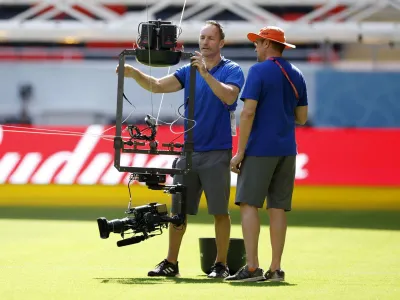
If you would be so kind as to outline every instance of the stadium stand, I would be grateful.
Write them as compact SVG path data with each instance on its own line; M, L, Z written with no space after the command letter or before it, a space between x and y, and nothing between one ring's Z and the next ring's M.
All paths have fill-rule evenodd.
M253 59L252 46L245 40L246 33L267 24L280 26L288 29L288 38L298 45L297 49L288 54L293 59L314 62L327 61L331 62L343 58L370 58L371 53L368 49L360 52L357 43L362 42L367 43L385 41L385 46L389 43L396 44L400 38L400 30L395 21L400 19L400 5L388 0L374 1L339 0L331 1L314 0L300 1L226 0L219 2L187 0L150 0L146 1L132 0L117 1L101 0L87 2L67 1L41 1L25 0L19 1L5 0L0 2L0 60L50 60L115 59L115 49L131 48L132 42L136 39L138 20L155 19L167 19L179 23L184 3L186 3L182 23L184 30L180 38L188 48L196 47L198 30L201 22L207 19L214 19L223 22L227 35L227 43L226 48L232 58ZM361 56L356 53L366 53Z

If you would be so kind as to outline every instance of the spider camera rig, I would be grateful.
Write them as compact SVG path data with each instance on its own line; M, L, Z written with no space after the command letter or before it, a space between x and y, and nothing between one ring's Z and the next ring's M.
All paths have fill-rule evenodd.
M122 119L124 88L124 72L125 58L129 56L135 56L137 61L142 64L155 67L165 67L175 65L183 58L190 58L193 54L184 52L177 49L178 26L166 21L151 21L140 23L138 27L139 36L138 41L138 47L134 49L127 49L121 52L119 56L116 122L116 133L114 139L114 167L120 172L127 172L131 173L130 179L145 183L150 190L162 190L166 193L180 195L180 212L174 216L168 216L167 205L158 203L152 203L132 208L129 202L126 218L109 220L103 217L97 219L101 239L105 239L109 237L110 232L118 233L124 238L116 243L118 247L135 244L154 236L162 234L162 228L168 228L169 222L177 227L186 223L186 186L181 184L171 185L166 185L166 175L186 174L191 170L192 164L193 140L194 106L196 68L191 65L190 76L189 97L187 101L188 115L185 124L189 129L184 143L162 143L161 147L156 139L157 131L156 120L147 114L145 122L151 131L151 135L144 135L138 127L133 125L128 125L127 129L131 138L127 141L122 140ZM152 168L128 166L121 166L121 153L138 153L156 155L184 155L186 159L185 169L169 168ZM132 230L133 236L125 239L124 235L127 230Z

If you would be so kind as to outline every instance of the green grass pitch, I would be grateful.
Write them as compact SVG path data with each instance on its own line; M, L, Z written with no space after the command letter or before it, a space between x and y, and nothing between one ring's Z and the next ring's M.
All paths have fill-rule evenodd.
M191 217L181 250L179 262L182 277L178 279L149 278L146 273L167 255L168 232L138 244L119 248L115 245L120 236L112 233L107 241L100 239L95 218L102 216L109 218L123 217L123 209L103 209L0 208L0 299L173 299L273 299L278 297L284 299L400 299L400 220L398 212L384 213L363 212L359 213L341 212L293 212L289 214L289 226L282 268L286 271L286 283L225 283L219 280L207 279L201 270L198 238L203 237L214 237L214 230L211 218L202 212L202 217ZM266 214L262 214L263 226L261 232L259 251L261 267L267 268L270 258L269 238ZM241 238L241 228L238 213L232 215L232 237Z

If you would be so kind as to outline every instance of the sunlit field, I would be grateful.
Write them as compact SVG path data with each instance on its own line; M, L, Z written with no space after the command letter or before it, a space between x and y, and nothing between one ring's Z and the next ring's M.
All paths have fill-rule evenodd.
M148 278L146 273L166 256L168 232L135 245L117 248L116 243L121 237L113 233L108 240L100 239L95 217L103 216L108 218L123 217L123 211L112 209L94 209L10 208L1 208L0 231L1 240L0 263L0 299L190 299L202 299L220 297L224 299L252 299L256 297L264 299L278 297L282 299L400 299L400 262L398 255L400 248L400 223L398 213L344 212L293 212L288 215L290 223L282 268L286 271L286 283L226 283L219 280L208 279L202 271L200 265L199 237L214 237L212 221L203 211L201 216L190 218L179 259L181 279ZM264 214L260 246L260 260L264 269L268 267L270 255L267 219ZM239 215L235 211L232 216L232 237L241 238Z

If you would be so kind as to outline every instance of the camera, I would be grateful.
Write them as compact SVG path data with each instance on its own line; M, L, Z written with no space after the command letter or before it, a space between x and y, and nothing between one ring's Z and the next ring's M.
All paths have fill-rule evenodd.
M164 192L172 194L180 194L181 198L181 205L179 214L172 216L168 216L167 205L155 202L131 208L129 204L128 210L125 212L127 216L123 218L119 219L108 220L104 217L97 218L97 223L101 239L108 239L111 232L112 233L120 234L123 239L117 242L117 246L120 247L138 243L155 236L163 234L163 229L167 229L170 223L176 226L180 226L186 223L186 218L185 210L186 204L186 186L180 184L172 185L167 185L163 184L166 178L165 175L145 174L132 174L131 181L134 177L140 182L145 182L149 189L158 190L164 190ZM131 230L132 237L125 239L125 233Z
M139 25L140 36L139 38L138 45L143 48L147 49L158 50L170 50L176 48L177 44L177 34L178 26L174 25L169 21L154 21L144 22Z
M145 65L157 67L163 67L175 65L180 61L181 57L186 56L191 57L192 53L184 53L176 48L178 48L177 40L181 32L181 28L173 24L169 21L154 20L154 21L143 22L138 25L138 38L137 42L138 48L135 49L136 53L135 55L137 61Z
M101 239L107 239L111 233L121 234L123 240L116 242L119 247L138 243L154 236L162 234L163 228L168 228L169 222L175 226L181 226L186 224L186 209L187 187L181 184L166 185L166 175L187 174L192 170L192 154L194 150L193 139L193 130L187 130L187 137L183 145L173 141L161 144L169 150L158 150L158 143L155 139L157 134L157 120L148 114L145 119L147 129L151 129L151 135L145 135L137 126L128 125L127 129L130 136L129 140L122 140L122 111L124 98L129 102L124 93L124 65L126 56L135 56L137 61L142 64L154 67L163 67L175 65L183 58L191 58L193 54L184 52L178 49L177 40L182 31L180 27L172 24L172 22L158 20L154 21L141 22L138 26L138 38L132 49L126 49L120 53L119 60L117 105L116 128L114 140L114 167L120 172L127 172L131 173L128 185L130 199L125 218L108 220L104 217L96 218ZM166 193L175 194L180 198L178 211L178 215L168 216L166 204L152 203L131 208L132 199L129 185L133 179L144 182L149 189L156 190L162 190ZM121 165L121 153L139 153L155 155L180 155L185 154L186 163L184 168L157 168L126 166ZM194 128L194 105L196 78L196 67L191 66L190 71L189 94L187 103L188 121ZM149 146L149 149L139 149L138 146ZM129 233L134 234L131 238L123 238ZM128 149L125 145L134 147ZM182 147L182 151L175 150Z
M97 219L101 239L108 239L110 232L121 234L122 238L127 230L132 230L134 234L141 233L144 235L134 237L116 242L119 247L141 242L147 238L156 235L154 234L149 234L158 230L162 233L162 228L168 228L168 220L169 222L167 207L165 204L153 203L149 203L149 204L136 207L130 209L126 212L128 216L124 218L111 220L109 221L103 217Z
M114 219L109 221L103 217L97 218L98 227L101 239L105 239L109 238L110 233L115 233L120 234L124 239L125 232L132 229L133 237L121 240L117 242L117 246L120 247L138 243L143 241L151 237L162 234L162 228L167 229L169 223L179 226L185 224L185 216L180 214L170 217L169 218L166 204L154 203L150 203L148 204L128 209L126 213L127 217L120 219Z

